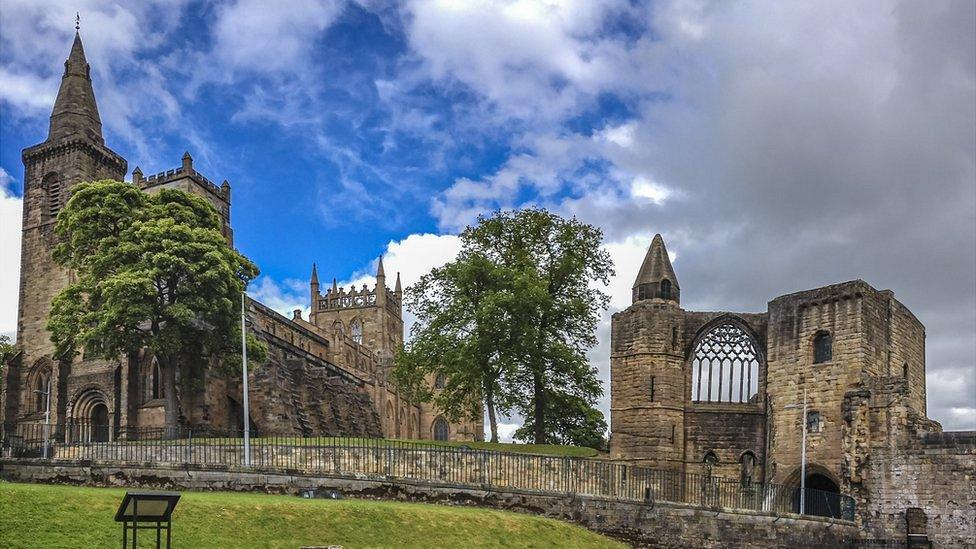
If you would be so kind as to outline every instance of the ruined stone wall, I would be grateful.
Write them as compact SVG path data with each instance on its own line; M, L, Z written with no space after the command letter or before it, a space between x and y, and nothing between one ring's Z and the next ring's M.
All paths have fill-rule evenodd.
M193 467L122 467L88 462L51 465L0 460L0 476L10 481L135 487L176 490L227 490L290 494L311 490L322 494L336 490L348 497L388 499L459 505L474 505L543 515L572 522L638 546L669 548L717 548L734 547L747 549L849 547L857 536L856 526L850 522L821 518L773 515L760 512L745 512L699 508L664 502L629 501L611 498L515 489L484 489L406 479L394 480L363 477L289 474Z
M795 482L800 465L803 416L801 407L805 388L810 412L820 412L819 428L807 431L807 460L820 472L835 481L839 480L843 458L842 435L843 425L842 404L846 390L859 382L862 376L878 371L877 357L882 355L887 332L884 322L887 306L875 290L862 281L854 281L779 297L769 303L768 381L770 437L770 461L767 479L778 483ZM832 340L832 358L828 361L814 364L814 338L821 332L829 333Z
M845 447L844 488L858 499L858 519L866 538L905 540L906 534L905 511L911 507L921 508L928 519L928 535L936 547L970 547L976 544L976 432L942 432L939 425L918 413L908 383L901 375L872 379L847 393L844 403L845 425Z

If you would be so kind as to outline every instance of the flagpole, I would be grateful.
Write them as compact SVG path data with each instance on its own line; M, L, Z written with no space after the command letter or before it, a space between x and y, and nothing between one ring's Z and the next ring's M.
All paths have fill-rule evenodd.
M243 390L244 456L244 465L249 468L251 464L250 453L250 429L248 379L247 352L246 339L246 320L245 316L246 306L246 289L241 294L241 325L242 347Z

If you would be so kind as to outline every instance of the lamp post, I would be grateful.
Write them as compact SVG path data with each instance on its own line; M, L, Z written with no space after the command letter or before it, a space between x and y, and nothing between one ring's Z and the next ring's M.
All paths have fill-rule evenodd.
M50 418L50 403L51 381L50 376L47 381L46 391L36 390L34 392L39 395L45 395L46 400L45 407L44 441L43 454L43 458L47 459L48 455Z
M800 490L799 513L805 515L805 499L806 455L807 421L807 392L805 387L803 393L803 399L802 404L794 404L785 406L784 409L795 409L802 408L802 415L801 422L802 426L801 443L801 467Z
M242 307L241 316L242 354L243 383L244 447L244 462L245 466L250 467L251 463L250 454L249 405L248 378L246 335L246 289L242 291L241 300Z

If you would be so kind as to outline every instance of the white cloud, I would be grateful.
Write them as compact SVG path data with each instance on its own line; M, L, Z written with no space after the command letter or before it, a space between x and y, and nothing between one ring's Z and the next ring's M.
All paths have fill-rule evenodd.
M14 179L0 166L0 259L4 266L0 271L0 335L8 335L13 339L16 335L21 247L22 213L23 199L14 195L10 187Z

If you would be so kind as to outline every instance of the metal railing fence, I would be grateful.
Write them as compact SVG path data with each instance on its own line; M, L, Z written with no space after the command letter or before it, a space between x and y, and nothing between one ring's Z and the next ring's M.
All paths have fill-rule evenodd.
M782 513L799 513L799 488L792 486L747 482L710 475L669 471L598 459L496 451L433 441L411 441L388 439L264 434L251 438L250 461L253 468L265 470L291 470L328 475L364 475L381 478L420 480L434 483L485 488L504 488L610 497L633 501L656 500L706 507ZM0 455L10 458L43 458L46 443L48 460L91 460L142 464L186 464L243 467L245 463L242 431L208 428L119 428L81 423L51 425L24 423L3 426ZM854 520L854 499L841 494L807 488L805 509L807 514Z

